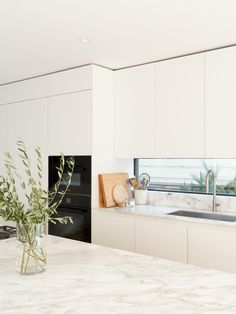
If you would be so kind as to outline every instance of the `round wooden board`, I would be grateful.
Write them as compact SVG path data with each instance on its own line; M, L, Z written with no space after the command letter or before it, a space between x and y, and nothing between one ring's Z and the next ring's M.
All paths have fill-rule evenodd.
M126 204L128 201L128 194L127 190L124 185L120 184L118 184L114 186L113 191L113 196L114 200L119 207L120 205L121 204Z

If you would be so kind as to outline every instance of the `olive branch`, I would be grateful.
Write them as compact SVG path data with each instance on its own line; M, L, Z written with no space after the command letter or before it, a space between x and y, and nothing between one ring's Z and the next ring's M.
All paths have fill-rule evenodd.
M26 178L24 181L15 167L14 161L10 153L5 153L5 158L4 162L6 170L6 176L0 176L0 217L7 221L11 220L17 223L25 224L38 223L36 224L50 221L54 223L58 221L61 223L65 223L72 222L71 217L61 217L56 218L52 216L57 212L58 205L60 205L64 196L67 191L70 184L74 168L74 158L70 157L65 161L64 155L61 154L59 167L57 169L59 179L49 191L42 188L43 171L41 151L39 147L36 147L35 152L36 156L37 178L35 179L32 174L30 157L29 158L25 144L22 140L18 140L17 143L18 155L21 161ZM62 180L64 184L64 189L60 188ZM68 171L64 171L66 165Z

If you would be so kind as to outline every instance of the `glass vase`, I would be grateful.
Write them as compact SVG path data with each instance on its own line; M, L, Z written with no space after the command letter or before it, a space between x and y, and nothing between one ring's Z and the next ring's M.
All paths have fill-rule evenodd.
M17 226L17 269L20 273L24 275L29 274L33 274L43 272L46 268L46 249L47 227L47 223L31 224L24 224L18 223Z

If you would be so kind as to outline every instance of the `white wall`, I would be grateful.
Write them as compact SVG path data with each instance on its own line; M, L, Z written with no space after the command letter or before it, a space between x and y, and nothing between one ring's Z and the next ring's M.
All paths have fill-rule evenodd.
M114 121L113 117L114 113L113 99L114 95L114 85L113 81L114 77L114 72L100 67L94 66L93 71L93 85L92 89L93 95L93 128L92 143L93 147L92 168L92 207L95 208L99 206L98 173L115 172L127 172L131 175L133 175L133 159L114 159Z

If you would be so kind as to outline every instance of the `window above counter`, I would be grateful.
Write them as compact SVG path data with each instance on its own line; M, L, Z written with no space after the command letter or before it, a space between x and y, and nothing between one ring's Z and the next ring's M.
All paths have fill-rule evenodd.
M142 173L148 173L151 178L149 188L149 190L189 193L206 194L206 177L208 170L212 169L216 178L216 191L218 195L236 196L236 159L135 159L134 166L135 164L135 171L136 177ZM212 193L213 186L212 177L209 177L209 193Z

